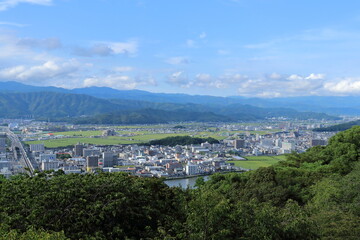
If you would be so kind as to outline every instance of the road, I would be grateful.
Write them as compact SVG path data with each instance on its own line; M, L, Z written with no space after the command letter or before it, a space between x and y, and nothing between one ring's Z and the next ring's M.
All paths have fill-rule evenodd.
M29 169L29 175L31 176L35 175L34 174L35 169L33 164L29 158L21 142L16 134L11 131L7 128L5 132L6 132L7 137L11 140L12 144L11 148L12 148L14 152L15 158L18 158L18 153L16 150L17 147L19 149L20 157L20 161L25 167Z

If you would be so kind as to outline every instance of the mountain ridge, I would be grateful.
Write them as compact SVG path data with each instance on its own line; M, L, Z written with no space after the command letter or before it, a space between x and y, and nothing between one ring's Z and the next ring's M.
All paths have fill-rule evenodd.
M120 99L112 100L98 98L83 94L62 93L52 92L27 92L25 93L0 93L0 117L7 118L11 118L28 117L38 119L45 119L75 121L71 118L77 118L82 117L80 122L85 123L100 123L107 124L130 123L163 123L177 121L214 121L218 122L223 121L250 121L263 120L269 118L284 117L302 119L307 119L311 118L320 119L338 119L325 114L300 112L290 109L264 109L248 105L237 104L225 106L213 106L209 107L205 105L197 104L154 103L150 102ZM105 117L112 120L106 120Z
M310 104L312 97L281 98L275 99L246 98L240 96L223 97L204 95L172 94L174 93L154 93L141 90L119 90L107 87L95 87L68 89L53 87L43 87L33 86L11 81L8 82L0 82L0 93L20 93L43 92L48 92L68 94L83 94L108 101L112 104L117 104L114 110L118 110L118 105L122 105L122 110L128 109L129 105L136 110L143 108L152 108L164 110L169 110L164 107L166 104L177 109L187 109L196 108L196 111L204 112L205 111L220 111L220 115L226 112L234 111L230 108L240 109L244 109L244 105L250 105L252 112L262 112L262 117L275 117L279 116L280 112L286 109L285 116L295 109L296 111L317 112L336 115L345 114L360 114L360 105L357 109L355 99L350 99L348 104L339 108L335 103L335 107L328 107L332 104L323 107L321 105ZM267 109L270 112L278 111L278 114L266 114ZM245 108L246 114L250 115L249 111L250 107ZM238 117L245 112L236 111ZM325 101L327 97L316 97L325 100L321 102L329 102ZM340 98L333 97L337 100Z
M300 111L304 111L321 112L334 115L360 115L360 96L310 96L290 97L268 98L263 98L236 96L223 97L207 95L192 95L180 93L155 93L137 89L129 90L120 90L108 87L91 87L68 89L57 87L47 87L33 86L13 81L0 82L0 92L48 92L55 92L79 94L84 94L99 98L108 99L115 99L138 100L161 103L178 103L182 104L193 103L206 105L208 106L213 105L222 106L232 104L247 104L258 107L267 108L274 108L278 107L285 108L291 108Z

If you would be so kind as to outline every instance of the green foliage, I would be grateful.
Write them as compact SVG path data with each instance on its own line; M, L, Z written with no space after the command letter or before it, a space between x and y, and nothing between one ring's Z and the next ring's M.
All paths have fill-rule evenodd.
M157 140L153 140L149 142L149 145L162 145L169 146L184 145L199 144L207 142L211 144L215 143L219 143L219 141L215 139L210 137L206 138L201 138L186 136L176 136L172 137L169 137Z
M0 117L17 117L27 115L31 115L37 117L44 117L44 119L51 118L74 116L89 115L93 114L113 111L118 109L120 107L105 100L99 99L85 95L56 93L52 92L38 92L36 93L0 93Z
M286 158L285 155L280 155L278 156L256 156L246 157L247 160L240 160L228 161L228 163L233 163L236 165L235 166L247 169L255 170L261 167L268 167L273 165L279 162L279 161L283 161L287 159Z
M354 127L333 137L327 146L315 147L302 154L289 154L286 161L281 161L272 166L245 173L214 174L207 182L202 177L197 180L195 189L170 188L159 179L151 179L139 178L117 173L102 173L82 175L66 175L61 172L40 173L34 177L20 175L8 180L0 177L0 234L6 239L105 239L269 239L358 239L360 235L360 163L359 159L360 139L360 127Z
M17 229L22 232L26 231L30 226L41 228L51 231L64 231L66 236L73 239L86 238L97 236L108 239L115 239L153 237L159 227L168 222L176 222L175 216L181 215L177 198L178 190L169 188L158 179L147 179L132 177L121 174L105 174L89 175L62 175L50 178L39 176L32 178L20 178L15 180L3 182L1 187L0 206L1 213L0 218L1 222L8 225L12 229Z
M147 109L142 109L138 110L116 112L100 114L96 115L92 117L84 117L75 119L71 121L77 124L149 124L164 123L184 121L207 122L222 122L232 121L236 120L225 116L216 114L211 112L196 112L189 110L181 110L173 111L169 110L167 111L163 110Z
M353 121L344 123L331 126L328 127L318 128L313 129L313 131L320 132L329 132L344 131L353 127L354 126L359 126L360 124L360 120L355 120L357 121Z
M66 159L71 158L71 155L69 154L58 154L55 156L59 159Z
M30 227L27 231L23 232L20 232L14 229L10 229L2 224L1 223L0 230L0 240L65 240L70 239L65 236L63 232L49 232L42 230L38 230L33 227Z
M215 105L207 102L202 105L185 103L181 104L167 103L165 97L162 102L149 102L134 100L117 99L113 100L98 98L87 95L80 94L53 92L40 92L15 93L0 93L0 117L14 118L28 116L43 120L64 121L70 121L81 124L123 124L132 123L141 124L189 121L195 121L220 122L243 120L247 121L252 120L264 119L274 117L286 117L296 119L338 119L322 113L300 112L291 109L281 108L261 108L248 105L236 104ZM91 91L88 89L82 93L88 94ZM110 97L105 93L106 98Z

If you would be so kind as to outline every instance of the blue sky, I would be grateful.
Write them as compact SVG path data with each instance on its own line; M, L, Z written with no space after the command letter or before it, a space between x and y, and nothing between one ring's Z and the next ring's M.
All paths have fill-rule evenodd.
M345 1L305 0L298 1L276 0L74 0L0 0L0 81L12 80L35 85L71 88L93 86L105 86L121 89L140 89L155 92L202 94L224 96L240 95L251 97L271 97L321 95L360 95L360 1L352 0Z

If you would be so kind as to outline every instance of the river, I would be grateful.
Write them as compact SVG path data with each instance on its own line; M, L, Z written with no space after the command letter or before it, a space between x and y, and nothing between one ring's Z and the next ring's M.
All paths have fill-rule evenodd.
M196 180L201 176L199 176L195 177L182 179L172 179L163 181L169 186L172 187L177 187L179 186L185 189L185 188L189 187L190 188L194 188L195 186ZM210 176L203 176L204 180L206 181L208 180Z

